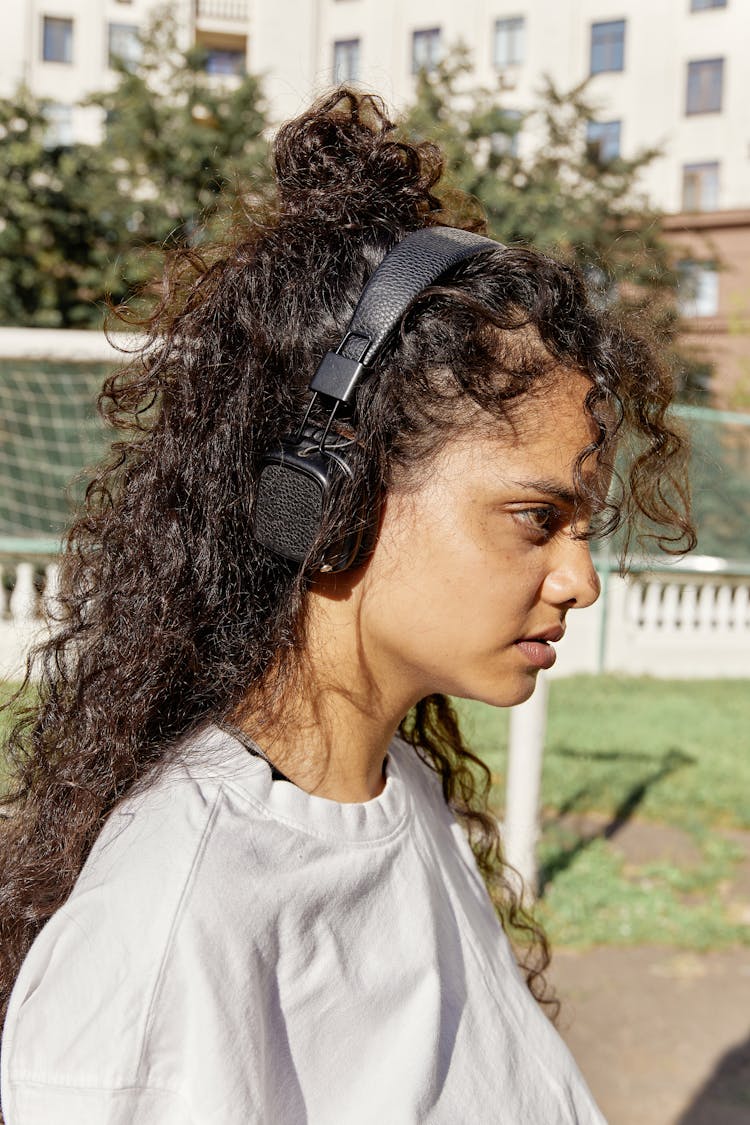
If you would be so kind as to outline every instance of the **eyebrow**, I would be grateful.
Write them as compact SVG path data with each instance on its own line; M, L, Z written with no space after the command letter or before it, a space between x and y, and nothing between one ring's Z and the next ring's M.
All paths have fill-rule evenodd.
M524 480L514 480L510 482L515 486L527 490L546 494L573 508L580 502L580 497L572 490L554 479L526 479Z

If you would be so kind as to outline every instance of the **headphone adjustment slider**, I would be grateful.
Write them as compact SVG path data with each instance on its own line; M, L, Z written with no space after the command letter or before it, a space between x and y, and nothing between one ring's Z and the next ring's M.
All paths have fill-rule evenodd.
M309 386L311 390L343 403L348 403L353 397L359 383L368 369L366 365L339 353L328 351L317 369Z

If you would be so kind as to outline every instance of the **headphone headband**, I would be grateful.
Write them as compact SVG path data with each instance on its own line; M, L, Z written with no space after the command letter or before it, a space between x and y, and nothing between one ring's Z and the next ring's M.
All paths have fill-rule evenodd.
M336 351L326 353L308 386L311 390L342 403L350 402L359 383L369 367L374 365L382 348L398 325L409 303L451 267L460 261L486 250L503 248L501 244L471 232L448 227L429 227L407 234L383 259L369 279L359 299L346 333Z

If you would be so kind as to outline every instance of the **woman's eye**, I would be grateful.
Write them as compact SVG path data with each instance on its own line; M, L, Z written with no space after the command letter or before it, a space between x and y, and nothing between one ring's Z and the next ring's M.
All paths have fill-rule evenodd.
M557 531L560 521L560 512L553 506L540 506L517 511L515 515L534 532L547 537L552 535Z

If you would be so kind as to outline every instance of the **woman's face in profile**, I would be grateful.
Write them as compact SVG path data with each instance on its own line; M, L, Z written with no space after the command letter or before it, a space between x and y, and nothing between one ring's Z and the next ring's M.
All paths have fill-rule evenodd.
M583 405L590 383L578 373L565 371L544 391L521 404L514 429L499 425L500 436L487 436L486 432L466 433L443 448L417 488L391 494L386 501L378 544L359 587L362 654L385 689L384 677L398 677L393 689L409 687L415 700L434 692L478 699L494 705L512 706L531 696L538 671L555 661L549 642L561 638L568 609L590 605L598 597L599 585L586 540L576 539L573 523L575 461L597 432Z

